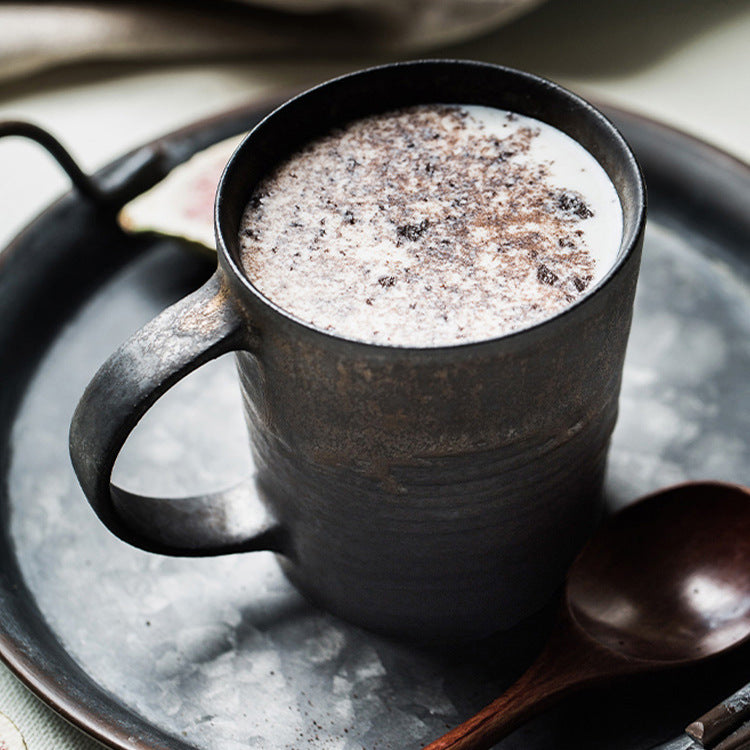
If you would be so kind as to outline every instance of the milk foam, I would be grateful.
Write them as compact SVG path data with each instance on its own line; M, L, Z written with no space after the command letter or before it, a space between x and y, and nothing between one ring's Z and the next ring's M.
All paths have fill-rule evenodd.
M553 126L535 119L519 115L514 115L515 120L509 123L506 111L475 105L466 105L461 108L483 126L485 135L504 137L510 127L529 127L539 131L539 137L532 140L526 158L530 161L546 165L549 171L548 182L554 186L581 194L594 214L584 222L586 249L595 261L595 265L591 287L604 277L616 260L622 236L623 217L621 204L615 188L598 162L583 146Z
M560 311L594 287L616 260L622 233L622 212L617 192L599 163L580 144L548 124L501 110L473 105L432 105L409 108L357 121L308 145L275 170L257 189L244 214L240 236L245 271L253 284L274 302L305 322L348 338L398 346L442 346L496 337L534 324Z

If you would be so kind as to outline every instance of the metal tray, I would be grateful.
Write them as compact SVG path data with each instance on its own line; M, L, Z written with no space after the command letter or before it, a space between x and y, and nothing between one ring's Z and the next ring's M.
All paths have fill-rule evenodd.
M529 662L549 622L548 612L513 633L477 644L440 650L396 643L352 627L314 608L290 587L268 553L204 560L167 559L131 549L109 535L93 516L76 482L67 455L67 428L75 403L96 368L124 337L209 276L212 263L175 241L151 236L127 237L117 229L112 213L73 191L42 214L0 256L0 656L22 681L55 710L110 748L150 750L328 749L415 750L494 698ZM649 121L615 110L611 112L642 161L651 199L642 275L607 483L608 502L614 508L659 487L686 479L711 478L750 483L750 169L701 142ZM244 474L249 459L232 359L223 358L189 377L164 399L138 429L116 467L118 483L131 489L163 493L195 492L234 482ZM746 648L728 658L696 668L618 685L569 700L510 736L501 747L520 750L560 747L639 750L678 733L685 724L750 679L750 650ZM214 141L249 128L263 112L247 107L166 137L158 143L167 169ZM105 181L143 156L130 154L99 175Z

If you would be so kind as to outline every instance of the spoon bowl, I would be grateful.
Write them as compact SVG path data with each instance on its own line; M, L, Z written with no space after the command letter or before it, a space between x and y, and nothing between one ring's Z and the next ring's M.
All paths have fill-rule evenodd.
M616 514L589 543L573 564L566 581L566 604L572 618L587 635L614 652L636 659L679 663L708 657L736 644L750 633L750 494L745 488L715 483L696 483L675 487L650 496Z
M563 604L549 642L532 666L509 690L475 716L431 744L424 750L486 750L541 710L572 691L623 676L698 662L740 645L750 638L750 489L718 482L696 482L669 488L646 497L612 516L600 529L575 560L567 576Z

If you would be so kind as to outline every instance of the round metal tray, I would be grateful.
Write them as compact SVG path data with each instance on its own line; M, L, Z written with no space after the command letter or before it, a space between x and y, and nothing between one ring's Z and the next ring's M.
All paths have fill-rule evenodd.
M267 553L208 560L170 560L131 549L110 536L92 514L75 480L67 454L67 429L74 405L93 372L123 338L211 274L211 262L171 239L121 234L112 214L74 191L43 213L0 256L0 656L22 681L55 710L107 746L121 750L210 750L310 748L415 750L494 698L528 664L548 622L546 614L520 631L479 644L449 649L429 649L388 641L341 622L307 603L291 588ZM707 145L647 120L611 111L643 165L649 190L650 210L642 273L606 487L612 508L659 487L695 477L750 483L750 169ZM203 491L240 479L249 460L233 363L224 358L183 381L143 422L117 465L117 482L131 489L167 493ZM570 699L509 737L501 747L528 750L566 746L604 750L639 750L671 735L748 679L750 654L747 648L730 657L692 670L599 690L596 695ZM250 128L263 112L248 107L162 138L163 166L169 168L210 143ZM132 154L106 170L101 178L132 167Z

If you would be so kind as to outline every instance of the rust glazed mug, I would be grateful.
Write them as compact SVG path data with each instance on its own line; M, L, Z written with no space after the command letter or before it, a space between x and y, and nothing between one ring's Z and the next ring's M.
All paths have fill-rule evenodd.
M645 192L639 168L627 144L604 116L580 98L538 77L498 66L462 61L421 61L374 68L325 83L287 102L257 126L234 153L220 181L215 212L219 268L206 285L159 315L122 346L99 370L77 406L70 433L71 458L86 496L104 524L126 542L159 554L194 556L273 549L290 580L312 600L349 621L387 633L424 639L469 639L512 627L545 605L598 518L608 444L614 426L645 223ZM318 330L290 315L255 289L242 272L238 237L241 215L255 186L268 171L308 141L349 120L408 105L433 102L487 105L514 111L549 123L578 141L598 160L617 189L625 217L618 259L598 286L556 316L521 331L488 341L435 348L408 348L363 343ZM183 499L158 499L129 493L109 483L114 461L130 431L154 401L176 381L211 358L233 350L236 356L256 471L254 480L229 492Z

